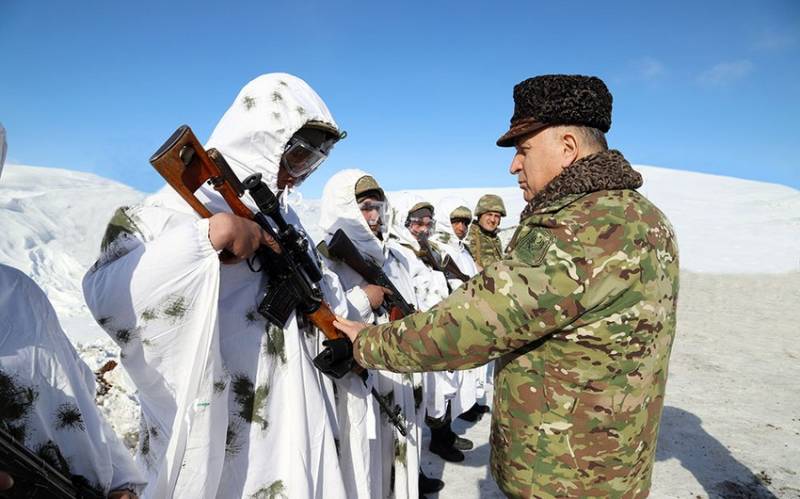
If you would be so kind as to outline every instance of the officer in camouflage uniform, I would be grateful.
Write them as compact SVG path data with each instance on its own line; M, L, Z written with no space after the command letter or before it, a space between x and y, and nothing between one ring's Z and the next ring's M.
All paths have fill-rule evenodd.
M468 248L480 270L503 258L502 244L498 235L499 218L507 216L503 201L498 195L486 194L479 199L475 211L475 222L469 227L468 242Z
M510 244L507 258L490 266L434 308L393 323L361 330L363 325L341 321L337 324L354 339L354 358L365 367L404 371L470 368L498 358L491 440L493 475L502 490L511 497L594 497L639 498L648 496L674 331L679 269L675 235L666 217L637 190L643 180L618 151L606 149L604 135L611 122L611 96L601 80L583 76L547 75L526 80L514 88L515 110L510 129L497 144L517 147L510 173L516 174L528 205L521 215L521 223Z

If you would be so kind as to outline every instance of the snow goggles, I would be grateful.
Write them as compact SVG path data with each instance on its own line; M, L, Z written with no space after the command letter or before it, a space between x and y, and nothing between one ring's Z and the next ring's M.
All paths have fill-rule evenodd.
M385 201L380 201L367 199L358 204L358 206L367 223L372 227L380 225L384 225L387 205Z
M417 234L424 233L428 235L432 233L434 228L436 224L436 219L429 217L416 218L418 217L408 217L406 225L413 234Z
M325 141L318 147L312 145L301 137L293 136L287 144L282 157L281 162L291 176L298 179L307 177L327 158L329 153L336 141L332 139Z

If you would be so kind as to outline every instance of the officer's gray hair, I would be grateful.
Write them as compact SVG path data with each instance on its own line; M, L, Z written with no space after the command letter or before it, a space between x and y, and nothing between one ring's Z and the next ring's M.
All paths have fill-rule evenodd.
M594 148L595 147L603 151L608 150L608 144L604 132L596 128L581 126L573 126L573 127L587 145Z
M608 146L604 132L596 128L578 125L559 125L551 128L556 129L556 133L560 134L565 133L569 133L573 135L587 148L592 152L608 151Z

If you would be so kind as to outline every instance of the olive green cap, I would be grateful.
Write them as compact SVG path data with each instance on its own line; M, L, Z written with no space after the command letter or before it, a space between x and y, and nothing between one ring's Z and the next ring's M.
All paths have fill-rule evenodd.
M428 215L432 217L434 213L434 208L432 204L426 201L422 201L417 203L410 208L408 212L409 217L415 214L420 215L415 212L421 212L419 211L427 210L429 213L422 212L422 216Z
M461 220L459 219L467 220L471 220L472 216L472 212L468 207L464 206L459 206L451 212L449 217L451 221L454 220Z
M355 191L354 193L357 201L359 202L367 197L375 197L382 201L385 201L385 194L383 190L374 178L369 175L364 175L355 183Z

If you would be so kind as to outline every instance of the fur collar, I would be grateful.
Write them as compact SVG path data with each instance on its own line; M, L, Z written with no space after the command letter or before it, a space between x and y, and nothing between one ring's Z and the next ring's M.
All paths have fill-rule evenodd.
M520 215L522 220L535 213L543 211L558 201L570 195L583 194L604 190L636 189L643 184L642 176L632 168L630 164L618 150L607 150L581 158L565 169L545 186L543 190L537 193Z

